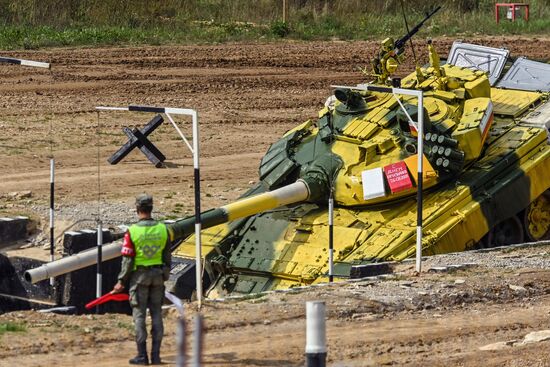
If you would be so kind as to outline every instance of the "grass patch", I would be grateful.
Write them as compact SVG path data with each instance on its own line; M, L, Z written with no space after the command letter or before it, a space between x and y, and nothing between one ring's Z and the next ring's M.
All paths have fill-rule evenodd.
M0 0L0 49L33 49L58 46L81 46L206 43L215 43L239 41L271 41L283 38L300 40L329 39L353 40L378 39L389 36L396 38L406 33L399 2L392 0L349 0L343 1L311 0L289 1L288 17L286 22L282 22L282 2L278 0L207 0L125 1L53 0L49 1L31 0ZM427 11L437 5L442 5L442 10L427 22L417 37L487 35L547 34L550 27L550 8L545 0L530 0L530 19L527 23L519 12L515 22L508 21L504 10L499 25L494 21L494 0L443 0L419 0L414 2L406 2L405 9L410 27L422 19Z
M181 44L202 43L219 43L241 41L275 41L283 38L299 40L357 40L380 39L387 36L400 37L405 33L402 17L395 14L380 15L371 13L352 16L348 19L334 15L313 16L308 12L297 13L287 24L277 20L255 23L235 21L216 22L212 21L180 20L176 19L153 25L69 25L65 26L51 25L34 26L17 24L0 26L0 49L35 49L65 46L144 45ZM512 22L505 20L496 25L493 12L474 12L457 15L448 11L437 15L418 33L417 38L444 36L505 35L545 34L550 27L550 16L532 17L529 22L519 20ZM412 15L409 20L409 24L416 23L423 15Z
M26 331L26 327L22 324L15 323L11 322L7 322L3 323L0 323L0 336L8 332L22 332Z

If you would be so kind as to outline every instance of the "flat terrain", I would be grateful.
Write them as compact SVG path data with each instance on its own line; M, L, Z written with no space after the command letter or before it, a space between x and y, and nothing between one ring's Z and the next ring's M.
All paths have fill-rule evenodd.
M378 46L373 42L315 42L305 43L239 44L196 46L55 49L39 51L1 53L2 55L52 62L52 71L0 64L0 158L4 166L0 183L0 215L27 214L46 223L49 183L49 157L56 158L59 227L97 216L99 196L102 217L110 224L119 224L133 219L132 202L136 194L146 191L155 195L157 211L165 215L182 216L193 211L192 156L167 120L150 138L167 157L167 168L156 169L137 151L114 167L105 160L127 140L121 127L143 126L153 115L121 112L96 112L95 106L125 106L132 104L196 108L200 115L203 209L221 205L238 197L257 177L258 162L270 144L294 125L314 117L331 91L330 84L355 84L366 80L357 69L368 65ZM329 358L333 366L424 365L483 366L550 366L548 342L518 345L524 336L532 331L548 329L550 272L544 267L526 263L514 268L485 265L450 275L424 274L415 279L408 268L398 279L373 283L369 281L342 286L318 288L295 294L276 294L242 302L208 303L205 307L207 327L205 364L213 366L269 366L302 365L305 336L305 300L326 299L328 310ZM130 317L113 315L72 317L22 312L0 315L0 323L8 321L26 324L26 332L0 334L0 365L37 366L122 366L134 352ZM509 48L514 56L525 55L535 59L547 59L550 39L489 37L464 41ZM163 349L166 361L173 363L175 358L175 315L168 311L166 344ZM520 257L547 259L547 247L520 251ZM481 352L478 347L495 342L514 340L503 350ZM448 53L452 40L439 38L434 42L442 57ZM421 63L427 62L426 49L417 40L416 51ZM190 136L190 120L179 119L182 129ZM412 59L402 65L402 73L412 69ZM31 190L30 198L15 194ZM188 306L189 317L195 305Z

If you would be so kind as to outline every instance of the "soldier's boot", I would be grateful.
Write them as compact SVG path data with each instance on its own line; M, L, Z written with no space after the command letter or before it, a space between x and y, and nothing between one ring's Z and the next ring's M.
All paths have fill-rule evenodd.
M151 364L154 365L160 365L162 364L160 356L161 341L155 340L153 340L151 354Z
M129 360L129 363L135 365L149 365L149 359L148 361L146 342L142 343L138 343L137 346L138 353L137 356Z

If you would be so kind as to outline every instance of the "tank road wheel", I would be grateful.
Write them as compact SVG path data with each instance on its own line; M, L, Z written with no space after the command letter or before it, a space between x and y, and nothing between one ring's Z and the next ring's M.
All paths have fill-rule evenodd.
M488 234L488 243L490 247L496 247L520 243L522 243L524 239L524 235L523 228L522 224L520 220L516 215L497 224Z
M525 232L529 240L536 241L542 240L550 238L550 190L547 191L534 200L525 210L524 219Z

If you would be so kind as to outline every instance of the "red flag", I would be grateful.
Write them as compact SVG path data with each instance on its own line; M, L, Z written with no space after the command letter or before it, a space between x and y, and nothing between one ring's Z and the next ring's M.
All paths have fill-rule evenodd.
M92 301L85 305L85 308L89 310L98 305L111 301L125 301L129 300L129 295L124 293L108 293Z

